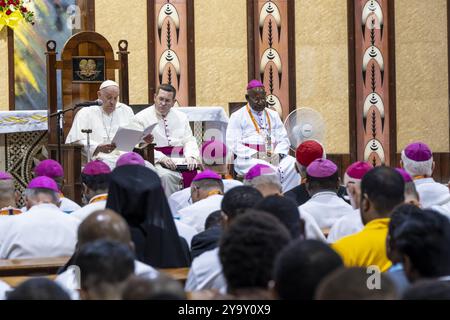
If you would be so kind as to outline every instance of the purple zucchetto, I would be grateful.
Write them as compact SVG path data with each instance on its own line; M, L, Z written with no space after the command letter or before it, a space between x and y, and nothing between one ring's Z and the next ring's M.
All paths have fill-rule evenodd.
M330 177L336 173L338 169L336 165L332 161L325 159L320 158L322 159L317 159L312 162L307 168L307 172L308 176L316 178L326 178Z
M276 173L273 168L267 165L263 164L258 164L254 166L250 168L250 169L245 176L245 180L251 180L255 178L263 175L267 175L274 174Z
M404 169L400 168L395 168L395 169L402 177L405 183L413 182L413 179L412 178Z
M404 153L407 158L414 161L419 162L427 161L431 159L432 157L432 152L430 148L424 143L420 142L416 142L410 144L405 148Z
M197 174L192 181L198 181L208 179L218 180L222 180L221 176L215 172L211 170L206 170Z
M372 165L366 162L360 161L359 161L350 165L347 169L344 175L344 182L345 186L348 182L360 182L366 173L370 171L373 167Z
M138 154L134 152L129 152L124 154L119 157L116 163L116 167L118 167L126 165L136 165L145 166L145 160Z
M60 192L56 183L53 179L46 176L40 176L31 180L27 187L27 189L36 189L40 188L41 189L48 189L58 193Z
M98 160L94 160L86 164L82 171L82 173L86 175L93 176L104 174L108 174L112 173L110 168L107 164L102 161Z
M264 88L264 84L261 81L257 80L252 80L248 83L247 88L247 90L250 90L256 88Z
M0 171L0 180L11 180L14 178L9 173L4 171Z
M64 173L63 168L60 163L54 160L50 159L47 159L42 161L36 166L34 170L36 177L45 176L54 179L54 178L63 177Z

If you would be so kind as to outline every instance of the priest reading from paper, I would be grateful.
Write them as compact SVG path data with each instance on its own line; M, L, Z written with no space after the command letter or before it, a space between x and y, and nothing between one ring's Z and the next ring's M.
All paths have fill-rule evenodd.
M103 102L102 106L92 106L81 109L76 115L70 131L66 139L66 143L80 143L85 146L84 157L89 152L92 159L98 159L103 161L113 169L118 158L123 153L116 149L112 141L119 127L122 127L128 124L134 115L132 109L128 106L118 101L119 97L119 86L115 81L107 80L101 84L98 93L98 99ZM90 137L90 147L88 151L87 147L87 134L81 131L86 129L92 130Z
M176 91L174 87L168 84L162 84L158 88L154 97L155 104L147 108L135 115L132 121L132 125L144 131L153 124L156 124L151 133L144 137L145 144L155 143L155 167L162 181L163 187L167 196L169 196L173 193L189 186L197 173L196 168L199 162L199 149L191 130L187 116L183 113L173 108L176 100ZM184 164L187 169L182 171L181 173L177 171L177 164Z

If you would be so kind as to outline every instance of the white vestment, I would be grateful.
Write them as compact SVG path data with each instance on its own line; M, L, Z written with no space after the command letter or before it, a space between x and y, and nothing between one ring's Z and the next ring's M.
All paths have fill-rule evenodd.
M201 232L205 230L205 222L207 218L211 213L215 211L220 210L223 197L223 195L212 195L195 203L179 211L180 221L195 228L197 232Z
M68 198L64 197L60 197L60 206L59 206L61 210L62 211L69 214L81 208L77 203Z
M171 108L168 114L164 117L157 115L154 104L138 113L132 118L132 125L142 130L147 129L150 125L157 124L151 133L154 137L154 141L156 148L165 147L183 147L183 156L186 158L192 157L199 161L199 150L195 138L192 133L187 116L175 108ZM162 152L155 150L155 166L157 171L161 178L165 192L168 197L173 193L182 189L182 177L180 173L162 167L158 162L166 156Z
M426 209L436 205L441 205L447 203L450 199L450 192L447 186L439 183L435 182L433 178L425 178L421 179L413 180L420 198L420 201L422 208Z
M168 202L172 213L175 217L179 217L178 212L182 209L192 204L191 195L191 188L185 188L185 189L178 191L174 193L168 198ZM238 180L228 179L223 179L224 187L224 193L233 188L238 186L242 186L244 184Z
M117 160L124 152L116 150L108 154L104 153L98 153L94 158L93 155L98 145L111 143L119 127L127 125L133 117L134 113L130 107L122 103L117 103L116 108L110 115L106 114L101 106L92 106L81 109L76 115L69 133L66 139L66 143L79 143L84 145L84 156L86 156L89 151L91 159L99 159L103 161L113 169ZM80 131L85 129L90 129L93 131L90 135L90 149L87 151L87 134Z
M73 254L77 240L77 230L79 223L77 219L63 212L53 204L39 204L31 208L26 212L19 215L13 216L9 220L9 227L3 236L3 242L0 248L0 258L4 259L21 258L30 258L71 256Z
M319 192L314 195L304 204L299 207L301 213L306 212L310 214L314 218L318 225L322 230L324 229L331 228L336 221L343 216L350 214L355 210L334 192L324 191L326 192Z
M180 236L185 239L189 247L189 250L191 247L191 242L193 237L197 234L198 234L197 230L193 227L182 222L177 219L174 219L175 225L177 229L179 236Z
M5 300L6 298L6 293L12 289L7 283L0 280L0 300Z
M218 290L222 293L226 293L227 286L222 271L222 266L219 257L219 248L218 248L205 252L193 260L191 267L189 271L185 286L185 290L186 292L214 289Z
M313 217L308 213L304 211L302 212L299 210L300 217L304 220L305 224L305 237L306 239L323 241L323 242L327 241L322 231Z
M227 145L235 155L234 167L236 172L240 175L245 175L251 167L257 164L263 164L270 165L278 172L283 189L283 192L290 190L299 184L301 179L295 168L295 158L289 156L290 143L287 134L286 130L277 112L267 108L266 110L270 120L270 125L266 116L266 112L258 113L250 109L259 128L259 134L248 112L247 105L231 114L227 129L226 138ZM285 156L276 167L261 159L254 158L258 152L254 146L264 146L265 150L270 145L273 154L281 154ZM267 136L270 136L270 144L268 141Z
M436 211L450 218L450 200L445 204L437 206L432 206L431 209Z
M327 243L333 243L344 237L361 231L364 227L360 213L360 209L353 209L355 211L342 217L335 222L331 228L329 234L327 238Z
M107 200L103 200L95 201L100 197L104 197L108 195L106 194L99 194L91 199L89 203L83 207L78 210L74 212L70 215L80 220L81 223L84 219L85 219L91 214L96 211L105 209Z
M79 300L79 295L80 283L78 283L80 279L77 279L77 277L75 269L70 267L65 271L58 275L54 281L60 285L70 296L72 300ZM160 274L157 270L152 267L137 260L135 260L135 267L134 274L137 276L149 279L154 279ZM82 273L79 275L82 276Z

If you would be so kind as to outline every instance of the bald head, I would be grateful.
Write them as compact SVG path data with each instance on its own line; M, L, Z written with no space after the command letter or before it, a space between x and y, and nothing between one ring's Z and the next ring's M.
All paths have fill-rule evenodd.
M117 241L132 246L131 237L127 222L119 215L112 210L106 209L97 211L88 216L80 225L78 229L78 244L80 247L87 243L102 239Z
M12 180L0 180L0 208L10 207L8 206L15 207L16 205L16 201L15 190L14 181Z

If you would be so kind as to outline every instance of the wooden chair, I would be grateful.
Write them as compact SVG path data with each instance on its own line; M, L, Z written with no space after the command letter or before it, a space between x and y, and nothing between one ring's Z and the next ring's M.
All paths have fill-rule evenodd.
M48 117L48 133L49 157L58 160L62 165L66 174L64 191L66 196L81 204L81 184L80 180L81 162L81 147L75 144L65 145L64 141L71 127L77 110L73 110L73 106L80 101L91 101L97 99L97 93L100 83L105 80L115 80L115 71L119 71L120 96L123 103L129 104L128 63L128 41L120 40L118 44L118 60L115 59L115 53L110 43L101 34L90 31L84 31L73 35L66 43L62 49L61 60L57 61L56 41L50 40L46 43L47 101L49 115L55 115L58 110L57 71L61 70L62 108L64 112L62 132L58 132L58 117ZM96 76L92 78L81 79L75 69L83 59L90 59L97 62ZM59 138L61 143L61 155L56 151Z
M231 115L231 114L238 110L247 104L247 102L229 102L228 107L228 113L230 117ZM234 163L231 163L229 166L229 171L235 180L243 181L243 176L238 176L234 169ZM236 155L233 155L233 162L236 158Z

